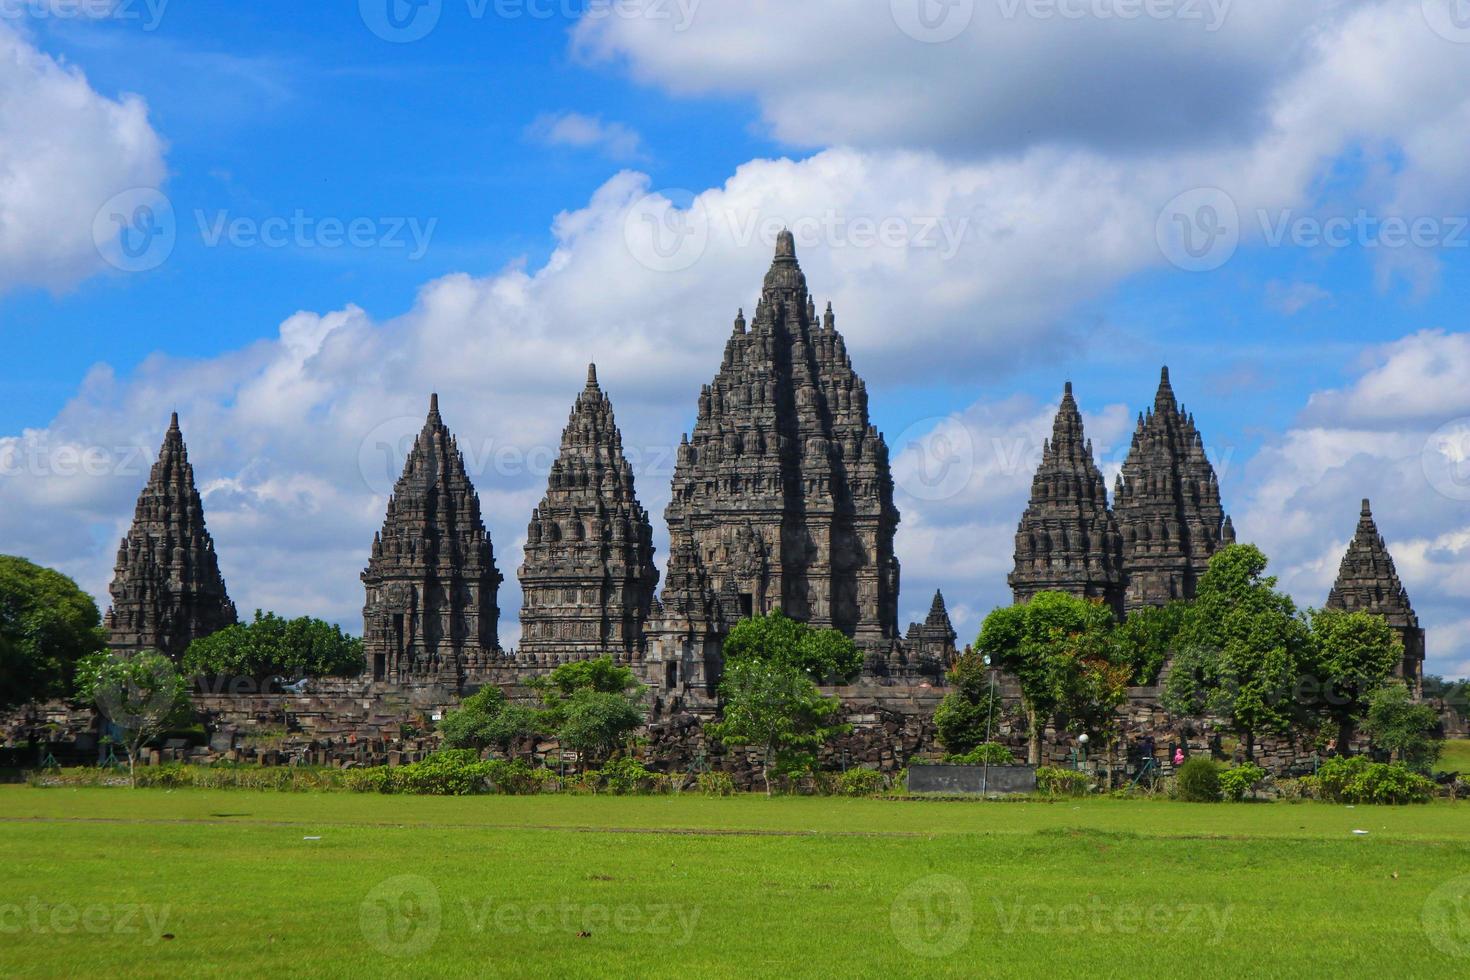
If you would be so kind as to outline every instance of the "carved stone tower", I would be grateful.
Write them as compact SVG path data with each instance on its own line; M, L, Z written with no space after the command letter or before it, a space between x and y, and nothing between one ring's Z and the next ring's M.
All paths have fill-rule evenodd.
M737 314L718 375L700 394L696 426L679 448L667 516L671 541L669 576L663 603L667 627L676 615L698 619L704 629L723 630L741 617L779 609L817 627L836 628L866 645L888 647L896 640L899 569L892 545L898 521L886 443L869 421L866 386L854 371L830 306L820 319L797 261L792 234L782 232L752 320Z
M365 655L374 680L435 682L458 688L466 676L489 665L499 653L497 590L503 578L495 567L492 544L481 517L479 498L467 475L462 455L440 416L437 395L433 395L425 425L416 440L389 503L383 528L373 541L371 559L361 578L367 591L364 612Z
M911 623L905 637L905 652L911 660L926 661L947 669L957 654L956 643L958 636L949 617L942 592L937 589L924 623Z
M1224 515L1218 481L1192 417L1178 406L1170 382L1168 368L1164 368L1152 410L1139 418L1132 445L1115 487L1114 511L1122 538L1126 611L1194 597L1198 579L1206 572L1209 560L1220 548L1235 541L1233 523Z
M1024 603L1041 591L1058 591L1084 598L1102 600L1120 616L1122 611L1122 536L1108 504L1106 483L1094 459L1091 442L1084 439L1082 419L1068 381L1055 421L1051 439L1044 444L1042 461L1034 477L1030 501L1017 529L1014 570L1008 578L1016 603Z
M228 596L211 537L205 525L202 504L177 418L174 412L156 463L137 502L132 528L120 546L110 591L113 602L105 620L112 650L130 653L151 648L179 661L192 641L237 623L236 609Z
M546 495L532 515L520 578L523 591L521 655L541 664L610 655L625 661L642 658L645 628L658 579L649 516L636 499L633 472L626 459L610 401L599 387L593 365L584 390L577 398L562 437L560 455L551 468Z
M1406 680L1416 697L1422 697L1423 667L1425 656L1425 635L1373 517L1369 500L1365 498L1354 538L1342 560L1339 575L1326 603L1326 608L1350 611L1362 611L1381 616L1400 634L1404 649L1404 658L1395 673Z

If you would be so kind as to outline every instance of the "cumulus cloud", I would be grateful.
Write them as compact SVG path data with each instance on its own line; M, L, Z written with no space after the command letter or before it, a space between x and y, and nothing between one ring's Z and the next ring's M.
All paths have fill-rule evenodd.
M112 99L95 92L81 71L39 51L11 25L0 19L0 293L27 286L61 291L106 268L94 238L94 222L100 208L117 194L138 187L156 188L165 178L164 143L150 125L144 101L131 94Z
M599 150L613 160L633 160L644 156L642 139L638 132L619 122L604 122L601 118L572 111L542 114L527 128L526 136L534 142L551 147L564 147Z

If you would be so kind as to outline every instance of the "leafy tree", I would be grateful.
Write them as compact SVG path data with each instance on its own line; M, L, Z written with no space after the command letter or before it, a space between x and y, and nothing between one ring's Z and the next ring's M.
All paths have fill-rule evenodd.
M143 746L173 725L185 722L190 714L186 683L168 657L156 651L146 650L127 656L104 652L90 655L77 664L75 695L77 700L94 702L100 711L123 735L122 742L128 758L130 778L135 779L135 764Z
M257 610L252 623L234 625L192 642L183 657L183 670L192 675L264 679L276 675L295 677L350 677L363 673L365 662L362 640L344 633L338 626L310 617L289 620Z
M762 776L768 797L771 793L770 774L772 765L788 766L798 759L804 760L834 736L850 730L850 726L835 721L842 708L838 698L824 698L807 674L792 664L745 657L727 666L719 688L723 704L722 720L707 727L710 736L723 744L759 746L762 750Z
M536 734L540 727L538 713L530 708L509 703L500 689L494 686L487 686L462 701L458 709L449 713L443 718L439 728L445 747L453 749L473 749L479 752L492 746L508 757L512 746L519 740Z
M1028 762L1040 764L1042 739L1049 720L1065 714L1073 731L1093 726L1110 727L1112 713L1126 695L1127 667L1112 663L1114 617L1110 610L1099 603L1056 592L1041 592L1024 604L995 609L985 620L975 649L990 656L993 663L1015 676L1019 682L1028 731Z
M645 690L629 667L617 665L610 656L563 664L533 683L540 691L545 708L538 723L545 730L554 731L563 746L577 752L585 771L588 762L602 762L615 752L644 721L644 712L637 702Z
M1312 706L1326 719L1338 725L1338 750L1347 755L1358 722L1368 710L1368 699L1392 673L1403 657L1402 640L1382 617L1360 611L1314 610L1309 614L1312 634L1312 659L1309 672L1315 681L1314 690L1308 692L1302 684L1303 696L1310 696L1316 703Z
M1163 606L1140 609L1130 614L1117 628L1114 635L1117 651L1116 660L1129 666L1131 682L1140 685L1150 685L1155 683L1164 665L1173 653L1189 605L1184 602L1172 602Z
M1256 546L1240 544L1225 547L1213 557L1185 617L1178 638L1178 649L1163 698L1166 708L1178 717L1216 716L1225 720L1244 741L1247 758L1253 758L1256 735L1265 731L1289 732L1298 717L1291 694L1311 655L1312 636L1290 597L1276 589L1277 579L1264 575L1268 560Z
M0 708L66 696L72 691L76 664L88 655L105 650L105 639L96 603L68 577L18 557L0 556Z
M745 660L790 664L818 683L849 680L862 669L862 655L852 640L838 630L813 628L790 618L778 609L767 615L743 619L732 628L721 647L726 664Z
M1406 684L1395 680L1382 685L1369 698L1367 716L1363 726L1378 748L1389 751L1401 761L1414 768L1427 769L1437 761L1443 746L1443 740L1438 737L1440 719L1432 706L1415 702Z
M947 675L951 688L936 710L934 717L938 740L952 755L965 755L999 731L1002 713L1001 697L992 693L989 672L980 653L969 651L958 657Z
M1425 699L1442 701L1462 714L1470 714L1470 680L1451 681L1437 675L1426 675L1423 679L1423 695Z

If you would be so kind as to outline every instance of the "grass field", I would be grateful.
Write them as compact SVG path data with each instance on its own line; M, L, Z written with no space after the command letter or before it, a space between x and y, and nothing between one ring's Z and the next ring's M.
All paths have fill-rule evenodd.
M809 798L565 797L416 798L321 794L4 787L0 791L0 975L11 976L747 976L1017 975L1028 976L1462 976L1470 974L1470 804L1382 808L1317 805L1202 805L1104 800L1045 803L957 803Z
M1440 759L1436 765L1435 769L1451 772L1459 772L1465 775L1470 775L1470 739L1455 739L1446 742Z

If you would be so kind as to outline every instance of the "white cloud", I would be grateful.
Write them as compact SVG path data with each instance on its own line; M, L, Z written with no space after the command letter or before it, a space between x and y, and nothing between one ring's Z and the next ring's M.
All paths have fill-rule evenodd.
M613 160L633 160L644 156L642 138L636 131L619 122L604 122L601 118L572 111L542 114L527 129L527 137L544 146L599 150Z
M0 293L26 286L63 290L106 268L93 237L94 220L100 207L117 193L137 187L158 187L164 178L163 142L150 126L144 101L130 94L112 100L93 90L81 72L40 52L8 24L0 20Z

